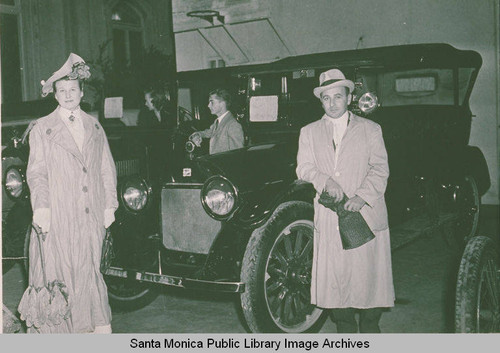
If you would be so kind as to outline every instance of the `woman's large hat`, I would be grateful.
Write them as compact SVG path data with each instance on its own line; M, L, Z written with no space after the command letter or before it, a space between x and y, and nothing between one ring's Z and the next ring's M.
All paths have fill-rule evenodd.
M42 90L42 96L44 97L53 91L53 83L63 78L84 80L89 78L91 74L89 68L81 57L73 53L71 53L66 61L60 69L52 74L52 75L49 79L45 81L41 80Z
M351 94L354 89L354 84L351 80L347 80L344 75L340 70L336 69L331 69L327 71L320 74L319 82L320 80L320 86L313 89L314 95L318 98L320 98L321 93L325 91L334 87L342 86L348 88Z

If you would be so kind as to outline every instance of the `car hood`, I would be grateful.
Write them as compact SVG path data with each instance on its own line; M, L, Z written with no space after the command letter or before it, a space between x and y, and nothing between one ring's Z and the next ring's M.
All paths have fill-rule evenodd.
M296 179L295 170L296 166L297 144L286 142L281 142L277 143L272 143L256 145L226 152L197 158L197 162L201 171L208 177L219 174L227 178L242 192L250 191L261 188L272 183L290 182Z

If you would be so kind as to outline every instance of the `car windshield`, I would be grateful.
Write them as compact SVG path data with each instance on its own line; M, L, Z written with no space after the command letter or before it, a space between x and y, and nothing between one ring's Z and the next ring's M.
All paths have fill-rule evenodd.
M473 68L461 68L457 70L447 68L445 69L426 69L395 71L374 71L364 70L359 72L358 81L362 81L364 90L369 91L376 92L382 107L410 105L462 105L469 87Z

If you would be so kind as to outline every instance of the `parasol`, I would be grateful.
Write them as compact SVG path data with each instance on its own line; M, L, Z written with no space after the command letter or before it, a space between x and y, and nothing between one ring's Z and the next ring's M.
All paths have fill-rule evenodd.
M345 210L344 205L348 201L348 197L344 193L342 201L335 202L337 201L325 191L323 191L318 201L319 203L337 213L339 222L339 228L343 249L347 250L356 248L375 238L373 233L360 213Z
M69 317L69 312L70 308L67 288L65 284L59 280L47 281L42 243L45 239L46 233L42 233L41 229L36 225L32 225L37 237L37 241L39 246L41 267L43 278L43 282L44 286L38 288L34 285L33 280L30 275L30 284L24 293L18 306L18 310L21 315L21 320L26 321L27 327L33 327L37 330L44 325L53 326L60 324ZM31 263L30 266L36 265Z

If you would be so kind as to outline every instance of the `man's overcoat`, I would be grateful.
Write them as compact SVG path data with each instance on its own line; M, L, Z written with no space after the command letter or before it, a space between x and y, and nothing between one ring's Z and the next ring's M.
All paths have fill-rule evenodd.
M311 300L313 304L325 308L365 308L394 306L394 296L387 212L384 196L389 171L386 152L380 125L350 113L349 122L339 148L337 162L332 140L333 134L333 127L327 116L302 128L300 135L297 162L297 175L301 179L312 183L318 193L314 201L315 216L314 253L312 271ZM367 202L360 212L375 235L375 239L358 248L350 250L343 250L338 229L338 218L336 213L318 203L319 195L323 190L329 177L338 183L349 198L357 195Z
M96 326L110 325L111 317L106 286L99 269L102 243L105 234L104 221L104 210L118 207L116 191L116 171L105 133L96 119L82 111L81 116L84 128L84 141L81 153L71 134L56 110L46 117L38 119L30 133L30 155L27 170L27 180L30 190L32 207L34 211L40 208L49 208L51 212L51 226L43 245L47 277L48 282L56 279L64 282L68 288L71 311L70 318L58 326L51 327L47 326L42 327L41 332L92 332ZM43 284L36 233L31 234L30 255L30 284L40 288Z

